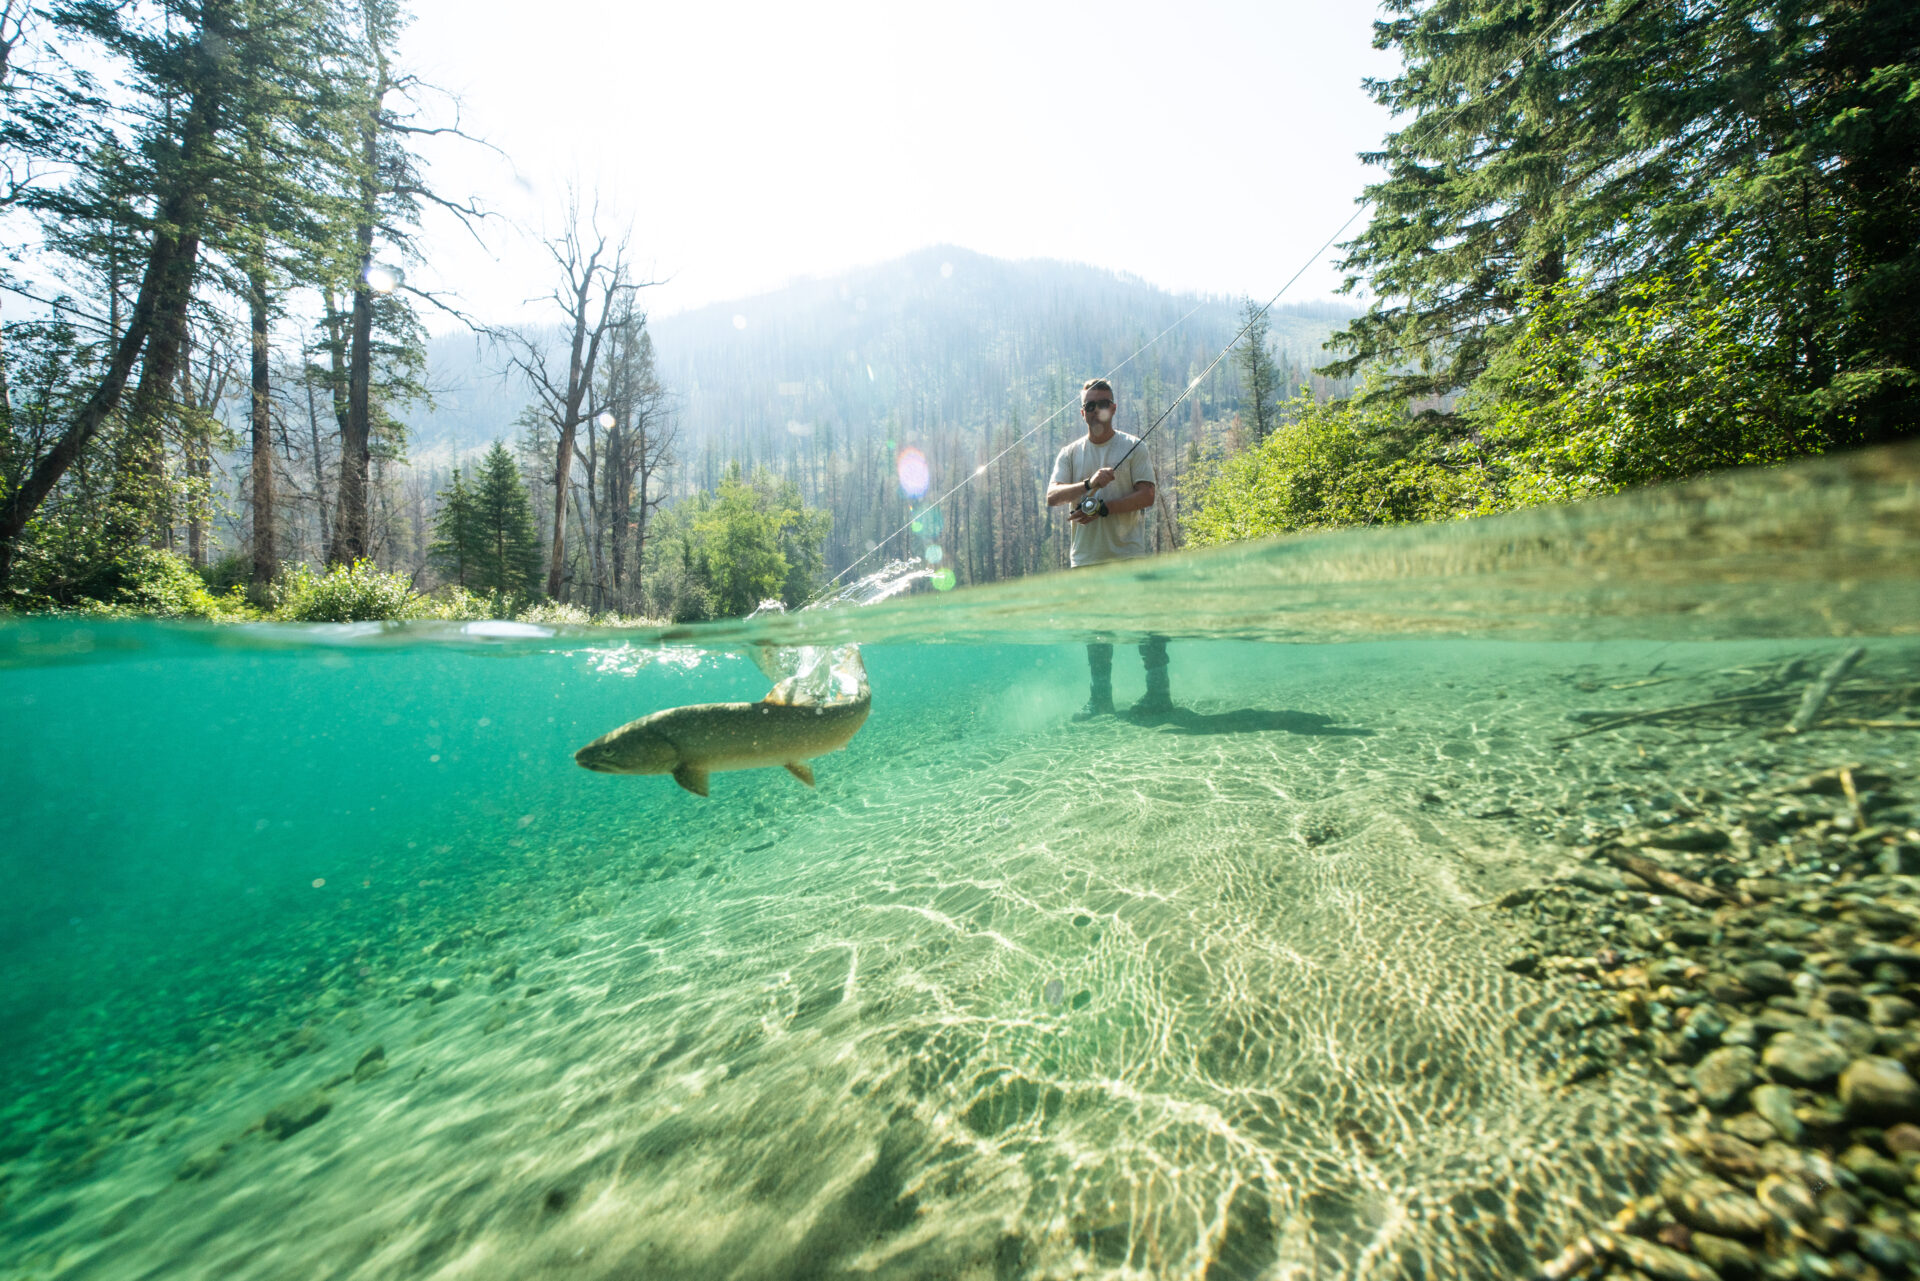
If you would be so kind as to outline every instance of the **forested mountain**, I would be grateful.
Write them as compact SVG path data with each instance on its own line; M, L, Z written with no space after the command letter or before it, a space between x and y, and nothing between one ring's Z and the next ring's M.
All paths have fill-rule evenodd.
M1174 330L1114 374L1123 430L1142 431L1241 327L1240 300L1171 294L1135 277L1059 261L1008 261L941 245L896 260L650 321L659 377L670 399L677 435L669 494L713 490L730 462L795 482L804 501L834 515L826 562L833 573L908 518L913 508L893 474L898 451L917 447L930 463L929 497L939 495L1074 396L1083 378L1107 374L1172 325ZM1070 410L1037 432L935 522L961 524L955 568L964 582L1050 565L1060 531L1048 535L1039 495L1053 453L1083 426ZM484 341L459 333L428 343L428 375L435 406L411 414L414 459L435 469L518 432L514 422L528 398ZM1193 457L1220 449L1230 432L1241 394L1239 365L1227 360L1156 437L1152 446L1165 481L1173 481ZM1312 374L1327 335L1357 312L1344 304L1320 302L1277 306L1269 315L1268 345L1288 390L1310 380L1322 394L1344 389ZM1175 483L1170 485L1161 538L1172 541Z

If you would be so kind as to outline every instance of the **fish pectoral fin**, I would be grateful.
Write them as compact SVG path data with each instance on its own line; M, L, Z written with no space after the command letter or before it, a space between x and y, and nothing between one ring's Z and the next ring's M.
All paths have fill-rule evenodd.
M687 763L683 763L673 771L672 777L683 788L702 797L709 796L709 772L706 768Z
M811 768L803 762L793 761L785 763L785 768L804 784L810 787L815 787L815 779Z

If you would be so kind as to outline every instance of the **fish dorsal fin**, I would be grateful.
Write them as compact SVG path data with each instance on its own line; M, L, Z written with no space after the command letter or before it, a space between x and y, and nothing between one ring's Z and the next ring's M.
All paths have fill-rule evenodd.
M811 768L803 762L794 761L785 763L785 768L800 781L810 787L815 787L815 779Z
M709 770L686 762L673 771L672 777L683 788L702 797L709 796Z

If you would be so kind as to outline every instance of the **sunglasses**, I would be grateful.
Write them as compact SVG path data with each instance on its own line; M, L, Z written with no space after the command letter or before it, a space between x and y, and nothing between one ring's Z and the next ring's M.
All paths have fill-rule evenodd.
M1107 399L1101 399L1087 402L1083 406L1083 412L1114 408L1114 401Z

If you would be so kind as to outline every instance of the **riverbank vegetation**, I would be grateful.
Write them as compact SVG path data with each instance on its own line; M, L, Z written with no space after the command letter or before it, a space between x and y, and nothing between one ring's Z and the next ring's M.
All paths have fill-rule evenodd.
M1908 437L1920 422L1920 92L1920 11L1901 3L1736 5L1702 9L1590 2L1522 9L1488 0L1424 6L1393 0L1375 42L1402 55L1404 72L1371 86L1375 99L1410 118L1371 159L1383 168L1366 229L1346 246L1350 281L1375 295L1372 308L1334 337L1333 374L1373 373L1363 392L1333 406L1296 398L1247 456L1222 462L1201 488L1187 529L1200 544L1293 530L1488 513Z

